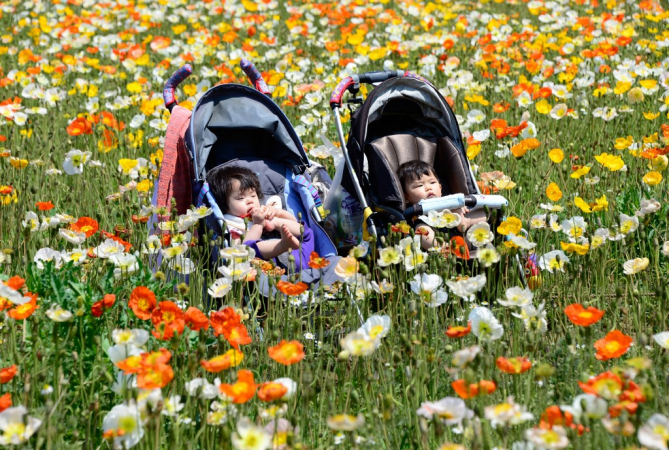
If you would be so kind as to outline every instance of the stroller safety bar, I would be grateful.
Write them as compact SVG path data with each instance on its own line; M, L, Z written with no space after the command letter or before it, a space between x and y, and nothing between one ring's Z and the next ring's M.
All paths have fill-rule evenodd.
M472 208L479 207L487 207L495 209L499 209L508 205L507 199L500 195L480 195L476 194L472 195L457 194L437 198L425 199L405 210L403 214L405 218L410 218L414 216L427 213L433 210L442 210L447 209L451 210L461 208L465 206Z
M408 77L417 79L431 85L428 80L421 76L409 71L395 70L388 70L384 71L377 71L367 72L360 74L354 74L343 79L339 83L331 94L330 103L331 108L341 107L343 95L348 91L355 95L359 91L361 83L371 84L385 81L391 78L402 77Z
M190 64L186 64L176 71L167 81L164 88L163 95L165 107L171 112L174 106L178 103L175 95L175 91L179 84L182 82L192 74L193 69Z
M268 86L260 73L251 61L243 57L240 62L240 66L247 76L249 80L256 90L266 95L271 96L271 93Z

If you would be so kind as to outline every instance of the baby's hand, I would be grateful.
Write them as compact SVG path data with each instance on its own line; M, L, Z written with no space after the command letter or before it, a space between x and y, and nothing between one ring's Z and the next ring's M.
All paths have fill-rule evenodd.
M264 207L260 207L252 210L251 213L253 224L254 224L265 225L265 217L266 213Z
M273 220L276 216L278 211L276 207L275 207L271 205L263 207L265 208L265 219L269 221Z

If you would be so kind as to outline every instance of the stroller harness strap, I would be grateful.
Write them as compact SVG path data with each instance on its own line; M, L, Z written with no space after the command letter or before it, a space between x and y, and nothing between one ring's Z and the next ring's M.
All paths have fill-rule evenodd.
M172 110L166 133L164 151L158 184L157 207L169 208L171 198L175 198L178 214L184 214L192 202L190 161L185 143L185 134L190 123L191 111L187 109L177 105Z
M325 211L323 208L321 199L319 194L316 188L302 175L296 175L293 181L297 184L304 186L309 192L313 199L315 205L321 217L325 217Z

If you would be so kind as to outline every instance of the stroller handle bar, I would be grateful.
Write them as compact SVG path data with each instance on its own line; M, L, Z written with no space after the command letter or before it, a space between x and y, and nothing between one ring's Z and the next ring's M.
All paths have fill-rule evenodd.
M433 210L442 210L447 209L451 210L461 208L465 206L472 208L476 208L487 207L493 209L499 209L508 205L507 199L500 195L460 194L454 194L447 196L422 200L404 211L403 214L405 218L410 218L416 215L421 215Z
M179 84L182 82L192 74L193 70L192 66L190 64L186 64L176 71L173 74L167 81L164 87L163 96L165 107L171 112L174 106L178 104L177 100L175 96L175 91Z
M348 91L355 95L359 91L361 83L370 84L382 82L391 78L402 77L408 77L417 79L432 85L429 81L422 77L410 71L394 70L388 70L384 71L377 71L367 72L360 74L354 74L341 80L331 94L330 103L331 108L339 108L342 104L342 99L346 91Z
M260 73L251 61L243 57L240 62L240 66L247 76L249 80L256 90L270 97L271 93L268 86Z

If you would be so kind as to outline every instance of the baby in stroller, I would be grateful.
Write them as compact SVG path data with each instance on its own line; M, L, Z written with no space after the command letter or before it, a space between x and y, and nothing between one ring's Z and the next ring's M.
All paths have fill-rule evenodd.
M412 205L417 203L424 199L442 197L442 187L435 170L431 165L426 162L418 160L414 160L401 164L398 169L398 176L403 192L405 202ZM460 222L458 226L458 230L463 233L472 226L477 223L485 221L485 214L481 210L470 212L466 206L461 208L456 209L451 212L460 216ZM421 235L421 247L425 250L434 247L435 232L431 227L415 219L414 229Z
M239 244L243 240L243 244L253 248L257 256L265 260L271 260L287 252L292 252L296 262L305 268L314 249L313 234L304 222L300 223L291 213L281 208L281 199L277 196L270 197L264 205L260 203L264 196L258 176L248 168L232 165L218 166L207 175L207 180L216 201L220 206L233 244ZM252 219L246 227L246 217ZM300 236L303 242L300 248Z

